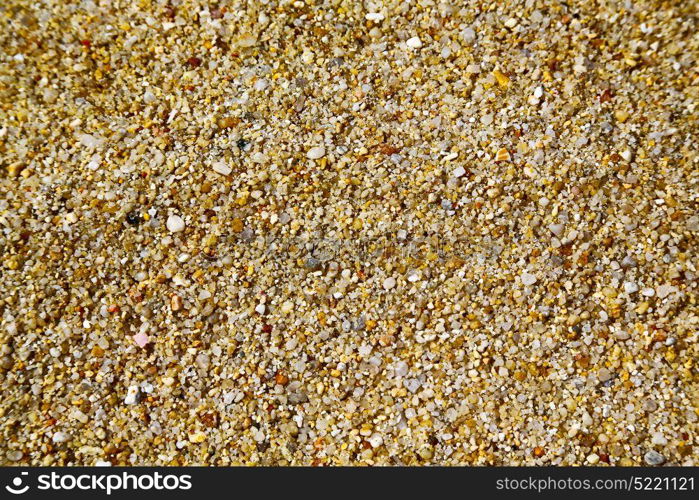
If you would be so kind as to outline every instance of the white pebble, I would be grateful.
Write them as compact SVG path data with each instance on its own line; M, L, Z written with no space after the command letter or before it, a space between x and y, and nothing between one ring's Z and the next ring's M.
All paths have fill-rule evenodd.
M462 177L465 173L466 172L464 168L465 167L460 166L453 170L452 175L454 178L458 178Z
M668 441L664 435L660 432L654 432L652 436L652 443L655 445L663 446L668 444Z
M395 287L396 283L396 281L394 277L389 277L385 279L383 283L383 287L385 290L389 290Z
M171 232L180 232L184 230L185 226L185 222L180 216L176 215L172 215L168 217L166 224L167 229Z
M254 85L254 89L258 91L262 91L266 89L268 85L268 83L266 79L261 79L256 81Z
M320 145L322 146L317 146L313 147L308 151L307 156L308 158L313 160L321 158L326 155L325 154L325 150L324 146Z
M264 163L268 160L267 159L266 155L261 152L257 152L252 155L251 160L255 163Z
M420 275L419 271L411 271L408 275L407 280L412 283L416 282L420 279Z
M309 49L307 49L302 52L301 58L302 62L306 65L308 65L312 64L315 57L315 54Z
M664 284L659 286L656 289L657 296L662 299L666 297L672 292L674 291L674 287L668 284Z
M398 376L404 376L408 374L409 368L406 362L402 361L398 361L394 366L395 375Z
M138 386L132 384L127 390L127 394L123 402L127 405L132 405L138 402L140 395L140 390Z
M563 233L564 229L564 225L562 224L551 224L550 226L549 224L549 229L556 237L560 237Z
M212 167L214 171L223 175L228 175L232 172L232 168L229 165L222 161L217 161L212 164Z
M382 436L377 433L373 433L367 440L372 447L375 448L380 447L382 443L383 445L383 440Z
M476 34L474 30L472 28L468 27L466 28L465 28L461 34L462 38L468 43L470 43L474 42L476 38Z
M521 275L521 280L523 285L528 286L532 285L533 284L537 281L537 277L536 276L525 271Z
M54 433L52 437L52 441L55 443L60 443L67 442L72 437L67 433L63 432L59 431L59 432Z
M412 49L417 49L421 47L422 47L422 43L419 37L415 36L407 40L406 43L407 47L411 48Z
M417 379L413 378L411 379L405 380L403 384L407 390L414 394L420 387L422 385L420 381Z
M633 282L625 282L624 285L624 289L627 294L629 294L637 292L639 288L637 284Z
M89 134L80 134L79 139L82 145L90 149L98 148L102 143L103 139L94 136Z
M383 13L367 13L365 17L366 20L378 22L383 20L385 17Z
M266 306L263 304L259 304L255 307L255 311L259 314L264 314L266 310Z

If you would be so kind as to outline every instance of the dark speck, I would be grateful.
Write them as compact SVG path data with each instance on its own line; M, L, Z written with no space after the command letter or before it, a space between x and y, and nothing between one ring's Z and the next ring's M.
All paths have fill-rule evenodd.
M127 223L133 226L135 226L139 225L142 221L141 216L135 211L131 211L133 212L130 212L126 215L126 219Z

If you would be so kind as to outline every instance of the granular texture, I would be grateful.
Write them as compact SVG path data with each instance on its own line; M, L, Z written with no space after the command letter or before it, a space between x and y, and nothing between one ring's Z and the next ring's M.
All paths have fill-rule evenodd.
M694 465L697 461L698 198L697 99L699 89L696 1L391 1L3 0L0 9L0 463L43 465L525 465Z

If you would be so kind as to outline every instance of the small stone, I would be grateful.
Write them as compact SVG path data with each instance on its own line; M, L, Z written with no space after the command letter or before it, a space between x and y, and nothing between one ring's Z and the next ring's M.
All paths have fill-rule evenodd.
M317 271L321 269L322 265L322 263L317 259L313 257L310 257L306 259L305 266L308 270L313 271Z
M509 77L500 71L499 70L495 70L494 72L493 70L493 75L500 86L504 88L508 86L510 82L510 81Z
M127 390L127 394L123 402L127 405L132 405L137 403L140 399L140 388L136 385L131 385Z
M511 156L508 150L504 148L500 148L496 153L495 161L497 162L504 161L510 161L511 157Z
M636 267L637 264L634 258L629 255L625 256L620 265L624 268L631 268Z
M255 46L257 42L257 37L250 33L244 33L237 39L237 45L242 48L249 48Z
M658 407L657 403L653 400L651 399L647 399L643 404L643 409L648 412L652 412L656 411Z
M365 19L371 21L378 22L384 20L385 17L383 13L368 13L365 15Z
M407 40L406 43L407 47L411 48L412 49L417 49L421 47L422 47L422 42L420 38L416 36Z
M234 232L237 233L241 233L244 228L244 222L239 218L234 218L231 223L231 227Z
M79 139L82 145L89 149L94 149L98 147L102 144L104 140L89 134L80 134Z
M71 438L70 434L60 431L55 433L54 433L52 437L52 441L55 443L63 443L69 441Z
M464 167L460 166L458 167L452 171L452 177L457 178L459 178L463 176L466 172Z
M552 224L548 226L550 231L557 237L560 237L563 233L564 229L564 225L562 224Z
M630 114L624 110L618 109L619 110L615 110L614 114L616 119L621 123L623 123L629 118Z
M612 375L608 369L604 367L600 369L598 373L598 377L599 381L603 383L606 382L612 378Z
M367 440L372 447L376 448L382 445L383 443L383 439L381 435L377 433L373 433Z
M525 271L521 275L521 281L523 285L528 286L532 285L537 282L537 278L536 276Z
M170 215L167 220L166 225L167 229L171 232L180 232L184 230L185 226L185 222L180 216L176 215Z
M631 294L636 292L640 289L639 288L637 284L633 282L625 282L624 285L624 290L627 294Z
M203 432L199 431L189 435L189 441L193 443L198 444L202 443L206 440L206 436Z
M413 378L404 381L404 385L406 389L412 393L414 393L420 388L421 384L421 382L417 379Z
M232 171L232 169L229 165L222 161L217 161L212 164L212 167L214 171L220 174L228 176Z
M395 375L400 377L404 376L408 374L409 368L407 363L403 361L397 361L394 367Z
M586 459L588 463L593 465L598 463L600 458L598 454L593 453L589 455L588 455Z
M622 341L628 340L630 338L630 334L626 331L622 330L618 330L620 331L615 332L614 337L619 340Z
M300 391L295 391L297 392L292 392L288 397L288 402L293 405L302 404L308 401L308 397L305 393Z
M146 333L141 332L136 334L132 337L137 345L142 348L146 346L149 341L149 337Z
M264 163L267 161L267 157L264 153L260 152L256 152L251 156L251 160L255 163Z
M173 312L177 312L183 308L183 301L181 297L179 295L173 294L170 299L170 303L171 309Z
M289 377L280 372L278 372L275 376L275 382L279 385L286 386L289 382Z
M661 432L654 432L652 436L651 442L655 445L664 446L668 444L668 440L665 437Z
M396 279L393 277L387 277L383 282L383 287L385 290L389 290L395 287L396 283Z
M320 145L322 146L317 146L313 147L308 151L307 156L310 159L314 160L319 159L325 156L325 150L324 146Z
M647 464L653 466L662 465L665 461L665 457L659 453L653 450L651 450L644 455L644 459Z
M265 304L259 304L255 307L255 311L259 314L264 314L266 310L266 308Z
M129 212L126 216L126 221L129 225L133 226L137 226L141 223L142 219L140 215L137 211L131 211L133 212Z
M462 31L461 35L466 43L473 43L476 38L476 34L475 32L472 28L468 27Z
M290 301L285 301L281 306L281 310L284 314L288 314L292 312L294 307L294 304Z

